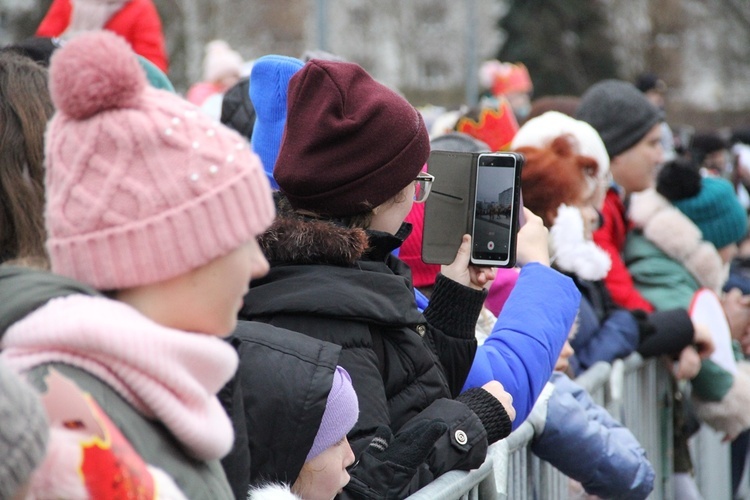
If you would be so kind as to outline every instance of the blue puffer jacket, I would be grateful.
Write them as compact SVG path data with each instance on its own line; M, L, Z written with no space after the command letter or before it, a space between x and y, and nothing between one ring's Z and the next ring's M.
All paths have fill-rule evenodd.
M562 348L574 322L578 311L581 294L570 278L542 264L531 263L523 267L514 288L503 307L493 330L483 345L478 347L473 364L463 390L481 386L492 380L498 380L512 396L516 414L513 429L517 428L529 415L537 398L548 381Z
M598 361L611 362L616 359L626 357L637 349L639 341L639 329L635 318L630 311L623 309L616 309L609 313L607 317L600 321L592 305L585 296L581 298L578 331L570 343L576 354L570 358L570 365L577 376Z
M568 476L580 482L587 493L606 498L625 500L636 500L645 499L653 489L655 474L653 467L647 458L645 451L632 433L605 410L594 402L587 391L560 372L555 372L550 381L555 387L548 400L546 418L542 432L534 438L531 448L535 455L551 464ZM585 457L585 460L575 460L570 457ZM529 420L534 422L534 416Z

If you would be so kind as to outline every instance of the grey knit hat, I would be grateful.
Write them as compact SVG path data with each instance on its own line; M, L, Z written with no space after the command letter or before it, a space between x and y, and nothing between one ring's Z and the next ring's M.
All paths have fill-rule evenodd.
M662 112L655 106L632 84L626 81L610 79L599 82L590 87L583 95L575 117L592 125L599 133L605 145L610 158L617 156L637 143L658 123L664 120Z
M32 473L44 458L48 436L48 425L45 412L40 399L35 390L23 381L5 365L0 361L0 458L0 499L13 498L20 488L28 483Z

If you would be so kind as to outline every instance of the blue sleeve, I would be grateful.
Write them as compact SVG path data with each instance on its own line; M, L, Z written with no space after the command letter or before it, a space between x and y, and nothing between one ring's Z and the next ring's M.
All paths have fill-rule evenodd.
M420 312L424 312L424 311L429 303L429 299L421 292L415 287L414 290L415 299L417 307Z
M598 361L611 362L616 359L626 357L637 349L639 340L639 329L636 319L629 311L622 309L615 310L611 313L600 323L587 299L582 298L580 309L578 332L570 343L574 350L577 361L575 370L576 375L588 368Z
M463 390L481 386L492 380L498 380L512 396L516 415L513 428L517 428L529 415L537 398L549 379L560 352L574 322L580 302L580 293L571 279L550 268L533 262L523 267L516 284L509 296L488 339L477 350L475 358Z
M584 389L561 373L555 373L552 380L555 385L555 390L549 399L544 430L533 442L532 451L540 458L548 462L564 473L582 484L587 493L602 497L633 500L646 498L653 489L655 473L642 447L633 434L615 419L603 408L595 403ZM570 460L570 456L586 456L587 460Z

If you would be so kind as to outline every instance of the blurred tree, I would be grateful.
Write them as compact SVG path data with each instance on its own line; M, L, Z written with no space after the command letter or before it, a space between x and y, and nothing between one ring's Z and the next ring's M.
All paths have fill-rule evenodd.
M534 86L534 96L569 94L579 95L599 79L619 77L613 51L613 44L608 34L608 22L600 0L567 0L563 2L555 0L511 0L509 4L509 10L499 23L499 27L506 35L506 39L498 54L500 60L506 62L522 62L528 67Z

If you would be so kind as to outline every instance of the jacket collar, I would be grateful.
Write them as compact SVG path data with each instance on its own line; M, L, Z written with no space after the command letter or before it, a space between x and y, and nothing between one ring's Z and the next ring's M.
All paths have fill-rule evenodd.
M629 216L635 228L640 229L644 237L672 259L682 264L701 285L719 293L728 276L728 266L724 264L713 244L703 240L700 230L692 221L652 188L632 195L629 210Z

